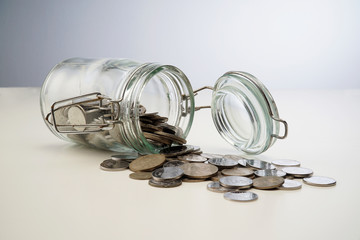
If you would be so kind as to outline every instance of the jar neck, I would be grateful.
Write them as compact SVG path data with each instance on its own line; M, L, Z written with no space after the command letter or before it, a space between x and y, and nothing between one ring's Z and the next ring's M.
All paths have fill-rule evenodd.
M152 144L145 138L141 128L139 119L140 115L140 107L144 106L148 112L157 112L160 116L168 118L168 124L181 128L183 131L183 138L186 138L190 130L193 121L194 113L194 97L192 88L188 79L184 73L174 66L168 65L162 65L154 63L148 63L140 66L133 70L129 75L125 86L119 93L119 99L122 99L120 106L120 125L119 123L120 132L126 144L131 147L142 153L157 153L161 147Z

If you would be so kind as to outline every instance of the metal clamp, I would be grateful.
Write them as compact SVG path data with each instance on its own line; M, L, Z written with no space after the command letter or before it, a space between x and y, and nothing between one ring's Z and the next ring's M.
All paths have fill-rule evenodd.
M198 89L193 91L195 97L198 93L199 92L206 89L213 90L213 87L211 86L206 86L202 87ZM203 106L195 107L194 111L198 111L202 109L211 108L211 106L209 105L205 106Z

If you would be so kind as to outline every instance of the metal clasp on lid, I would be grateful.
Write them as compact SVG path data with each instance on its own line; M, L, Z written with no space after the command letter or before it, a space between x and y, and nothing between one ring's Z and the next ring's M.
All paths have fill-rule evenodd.
M115 123L119 122L118 118L119 118L120 107L119 103L122 99L114 101L98 92L91 93L70 98L55 102L51 107L51 112L47 114L45 119L47 123L54 127L55 130L60 133L75 134L98 132L104 130L109 130L113 128ZM61 118L61 113L69 113L71 108L76 109L85 122L82 124L75 124ZM86 119L86 115L91 115L94 119ZM87 124L87 120L91 120L91 122Z

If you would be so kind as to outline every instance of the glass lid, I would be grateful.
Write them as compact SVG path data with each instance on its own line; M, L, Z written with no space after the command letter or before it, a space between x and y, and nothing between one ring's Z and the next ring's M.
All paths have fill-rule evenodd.
M249 73L243 72L232 71L226 73L218 79L213 89L212 102L211 108L213 121L218 131L225 140L241 151L248 154L259 154L265 151L278 139L282 139L287 136L288 128L286 121L280 119L277 107L270 93L264 85L257 79ZM284 126L284 135L279 136L281 122Z

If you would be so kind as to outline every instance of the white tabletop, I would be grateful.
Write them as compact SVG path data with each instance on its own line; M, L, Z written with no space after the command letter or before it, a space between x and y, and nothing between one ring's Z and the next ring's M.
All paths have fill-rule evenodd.
M1 88L0 93L0 149L0 239L97 239L284 239L360 239L360 199L359 180L360 160L359 156L360 142L360 90L331 90L273 91L281 117L289 122L289 137L284 140L278 140L272 148L257 158L268 160L283 158L299 160L303 166L314 170L314 175L330 176L337 180L337 186L324 188L304 184L301 190L287 191L280 190L272 191L251 190L259 195L259 200L246 203L232 202L224 199L223 194L211 192L206 189L207 182L183 183L181 187L170 189L162 189L149 186L147 181L131 180L128 175L131 171L109 172L99 170L99 164L110 156L111 152L101 151L65 142L55 137L46 127L41 117L39 105L39 88ZM188 138L189 144L201 146L204 152L217 153L238 153L218 135L212 123L209 109L197 111L191 133ZM207 93L201 93L197 100L204 104L208 99Z

